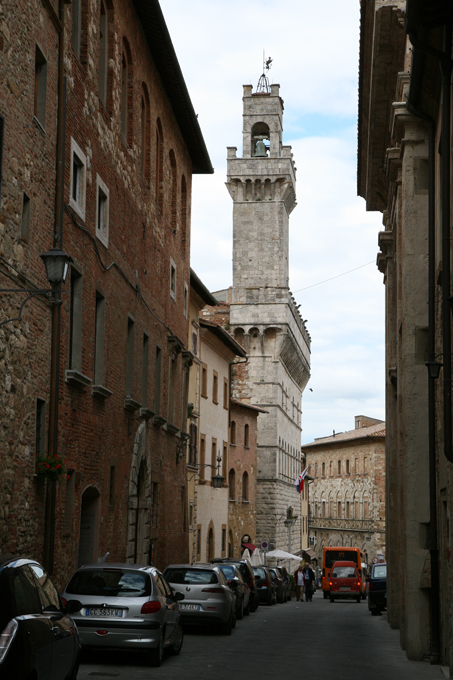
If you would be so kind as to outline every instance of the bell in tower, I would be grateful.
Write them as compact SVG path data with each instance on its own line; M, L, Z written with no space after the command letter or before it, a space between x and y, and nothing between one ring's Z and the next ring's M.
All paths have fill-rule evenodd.
M254 140L258 140L256 142L255 148L254 157L267 157L267 151L266 146L263 140L265 138L261 136L256 136L258 137L254 137Z

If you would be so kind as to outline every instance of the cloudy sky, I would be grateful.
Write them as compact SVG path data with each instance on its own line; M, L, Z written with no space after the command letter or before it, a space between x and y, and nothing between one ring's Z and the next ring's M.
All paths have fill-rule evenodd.
M359 25L359 0L325 0L322 5L304 0L190 0L161 0L161 4L216 173L212 176L195 176L193 187L192 230L192 267L212 292L232 284L232 203L226 188L226 146L242 147L242 84L252 83L255 88L262 70L263 51L274 60L269 74L270 82L279 83L285 107L283 144L292 145L297 168L297 206L290 217L290 285L312 338L311 378L303 397L302 442L354 428L354 416L361 414L384 419L384 288L381 274L376 270L377 235L382 226L380 213L366 213L364 200L356 196L357 90Z

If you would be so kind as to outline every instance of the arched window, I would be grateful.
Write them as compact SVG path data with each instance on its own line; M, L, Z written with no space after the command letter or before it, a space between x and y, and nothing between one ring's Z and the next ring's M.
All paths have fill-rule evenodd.
M123 39L122 62L121 98L121 132L124 139L130 147L132 144L132 124L133 102L133 86L132 57L127 39Z
M98 90L99 98L104 106L106 106L107 90L108 51L108 16L104 0L101 0L100 7L99 43L99 55L98 78Z
M170 150L169 154L170 168L171 177L170 186L171 190L170 197L170 226L174 234L176 233L177 229L177 173L176 160L175 155L173 150Z
M186 176L182 175L181 184L181 208L180 212L181 230L181 241L183 253L185 253L189 243L190 233L189 235L188 225L189 223L187 213L187 190L185 177Z
M235 471L232 467L229 472L229 496L230 500L235 500L236 496L236 486L235 475Z
M249 431L249 425L247 424L245 424L244 431L244 445L245 447L249 447L250 446Z
M251 133L251 157L267 157L270 146L270 134L268 125L262 122L258 122L253 125Z
M208 534L207 543L207 561L210 562L210 560L214 558L215 554L214 533L212 527L209 530Z
M149 119L150 105L148 90L145 84L142 84L141 105L141 171L146 180L150 181L150 123Z
M234 445L236 444L236 425L235 421L231 421L230 426L230 443Z
M156 204L161 213L163 209L163 135L162 126L159 118L158 117L156 127L156 170L155 174L156 188Z
M244 501L248 501L249 499L249 484L248 473L244 471L243 475L242 484L242 500Z

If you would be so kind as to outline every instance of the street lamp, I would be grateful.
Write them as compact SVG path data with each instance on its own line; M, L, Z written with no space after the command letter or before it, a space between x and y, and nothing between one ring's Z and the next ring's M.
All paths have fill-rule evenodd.
M435 360L434 361L430 361L425 363L425 366L427 366L429 375L429 378L434 379L438 379L440 374L440 370L443 365L442 363Z
M46 276L49 283L52 287L56 287L64 283L68 272L69 264L73 262L72 258L59 248L55 247L46 253L40 255L41 259L43 260L46 271Z
M210 464L196 464L199 469L188 481L189 483L195 476L200 475L200 470L209 467L218 472L211 477L212 484L215 489L219 489L222 488L225 479L219 472L220 465L222 461L222 458L219 451L217 458L217 466Z

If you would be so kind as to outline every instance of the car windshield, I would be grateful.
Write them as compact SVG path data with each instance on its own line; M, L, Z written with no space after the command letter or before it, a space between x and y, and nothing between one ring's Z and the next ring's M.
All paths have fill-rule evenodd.
M374 567L373 576L375 578L386 578L386 565L380 565Z
M70 581L67 587L67 592L76 595L98 595L120 597L142 597L151 595L151 585L150 576L146 573L113 568L111 569L103 569L83 570L76 572Z
M357 551L340 550L330 550L330 549L326 551L325 560L325 564L326 568L331 568L336 561L349 561L353 562L357 565Z
M355 569L351 567L337 567L333 570L332 574L332 578L352 578L356 577Z
M190 584L194 585L201 584L211 584L218 583L218 579L216 574L214 571L208 570L184 568L168 568L164 574L168 582L175 584Z
M234 579L236 576L235 569L233 566L229 565L219 565L221 569L227 578L228 579Z
M265 579L266 577L266 573L264 569L262 568L254 568L253 570L256 577Z

